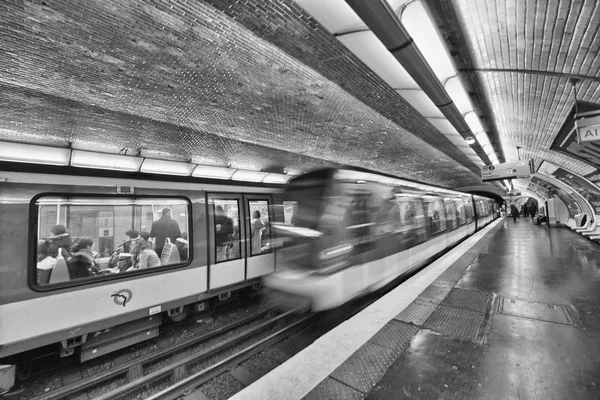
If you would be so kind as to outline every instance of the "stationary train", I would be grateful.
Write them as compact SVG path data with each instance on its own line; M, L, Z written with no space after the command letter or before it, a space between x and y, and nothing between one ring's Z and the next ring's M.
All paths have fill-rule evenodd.
M451 246L493 220L497 209L492 200L353 169L323 169L297 177L286 186L187 178L180 179L141 175L134 178L123 173L47 167L42 173L5 166L1 167L0 214L1 235L0 246L0 364L27 363L31 358L51 351L66 356L75 354L85 361L159 335L160 324L167 318L183 319L191 307L200 312L213 301L223 301L233 294L251 293L260 288L261 282L280 291L309 299L314 310L329 309L385 284L400 274L417 267L436 254ZM150 268L119 270L110 264L119 245L128 239L125 232L150 232L154 223L162 217L166 208L189 245L185 255L174 252L159 254L161 265ZM84 277L73 277L67 267L67 256L40 253L44 243L52 242L58 236L75 242L82 238L91 239L97 273ZM235 227L224 240L220 231L228 219ZM39 274L44 267L43 257L51 257L52 272ZM260 231L255 230L255 218L261 218ZM23 378L28 374L26 368L20 371Z
M420 267L432 258L488 224L499 216L499 208L493 199L428 186L358 170L340 169L324 169L298 177L289 182L283 201L295 204L288 214L287 223L273 225L278 237L283 239L284 245L278 256L278 271L265 277L265 285L276 291L273 297L290 305L308 305L314 312L335 308L354 298L382 287L401 275Z

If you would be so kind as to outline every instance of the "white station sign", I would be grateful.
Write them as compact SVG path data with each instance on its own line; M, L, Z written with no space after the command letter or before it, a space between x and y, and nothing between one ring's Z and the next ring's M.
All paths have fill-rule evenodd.
M575 125L577 130L578 143L587 142L600 141L600 114L595 116L591 116L586 118L582 118L575 121Z
M490 181L515 178L529 178L533 172L533 160L528 161L522 161L492 165L488 165L481 167L482 171L482 181Z

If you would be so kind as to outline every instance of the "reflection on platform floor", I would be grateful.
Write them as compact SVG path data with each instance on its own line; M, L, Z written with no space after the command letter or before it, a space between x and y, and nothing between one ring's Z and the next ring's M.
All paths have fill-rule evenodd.
M464 301L450 301L448 296L416 334L407 350L400 355L366 397L370 399L430 398L459 399L595 399L600 398L600 246L586 240L567 229L533 225L530 220L519 219L516 223L506 219L490 241L481 244L479 256L472 262L451 293L468 293ZM478 335L462 336L458 333L465 331L432 320L441 308L456 310L456 315L478 314L482 316L480 320L474 319ZM489 298L487 309L482 312L473 308L474 298Z

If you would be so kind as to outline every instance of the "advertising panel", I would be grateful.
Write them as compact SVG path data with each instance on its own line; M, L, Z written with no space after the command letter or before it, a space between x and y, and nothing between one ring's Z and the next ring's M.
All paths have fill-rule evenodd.
M600 215L600 189L579 176L561 168L559 168L551 174L557 179L563 182L575 190L584 198L589 202L593 209L594 214Z
M534 192L539 195L544 192L547 196L541 196L546 198L554 195L561 199L568 209L570 216L573 217L577 214L581 213L581 210L574 199L568 194L560 188L548 182L542 180L536 177L534 177L531 184L529 185L528 189Z

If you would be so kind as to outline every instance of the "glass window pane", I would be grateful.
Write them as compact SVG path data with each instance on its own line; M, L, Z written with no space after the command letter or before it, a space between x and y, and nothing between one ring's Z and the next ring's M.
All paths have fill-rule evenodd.
M268 201L264 200L258 201L248 201L251 219L250 226L251 256L269 252L271 247L270 235L269 212L268 214L269 205Z
M238 200L226 199L214 199L214 214L215 240L216 262L232 260L241 258L240 230L239 221L240 220Z
M98 198L79 196L55 197L46 196L37 200L37 280L38 284L48 284L79 280L85 281L97 277L125 273L155 267L178 264L189 259L189 247L187 242L188 220L188 202L183 199L177 199L108 197ZM155 216L152 212L153 209L159 210Z
M431 230L432 235L446 230L446 223L444 207L442 201L439 199L425 198L424 201L426 202L427 212L427 216Z

